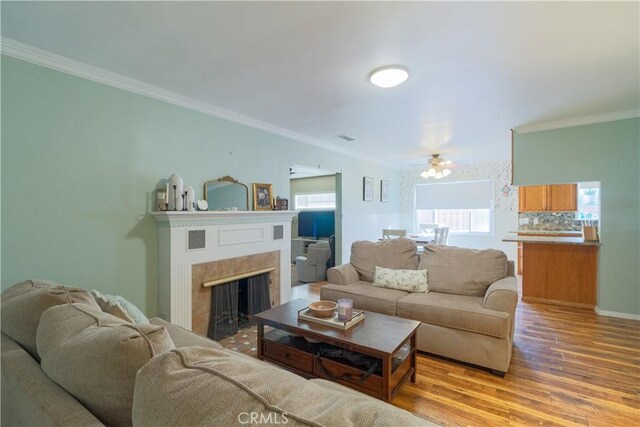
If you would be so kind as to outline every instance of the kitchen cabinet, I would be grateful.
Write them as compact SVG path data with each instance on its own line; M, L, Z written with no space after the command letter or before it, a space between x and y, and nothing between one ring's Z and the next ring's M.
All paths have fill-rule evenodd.
M517 235L520 236L537 236L560 237L580 237L581 233L576 231L575 233L568 232L556 233L537 233L534 231L530 231L526 232L518 232ZM522 243L520 241L517 245L517 263L516 267L518 275L523 275L523 270L524 260Z
M517 234L517 236L507 236L501 241L519 243L522 260L522 301L593 309L597 304L598 262L599 242L583 241L582 237L555 236L547 234L543 236Z
M524 259L522 281L522 300L526 302L536 302L584 308L595 308L597 301L597 282L598 246L594 245L560 244L545 244L522 242Z
M519 189L519 212L527 212L546 211L546 186L521 186Z
M577 184L558 184L556 185L524 186L519 187L519 212L525 212L563 211L577 211Z

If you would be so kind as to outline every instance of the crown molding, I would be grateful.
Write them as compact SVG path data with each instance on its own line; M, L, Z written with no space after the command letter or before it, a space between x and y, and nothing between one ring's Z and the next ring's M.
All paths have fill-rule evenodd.
M336 152L395 169L396 167L384 163L373 157L364 156L359 152L341 147L334 146L328 143L270 123L266 122L186 96L134 79L97 67L93 66L41 49L4 37L0 37L0 53L4 55L85 79L178 106L184 108L274 134L293 140Z
M550 130L571 127L621 120L640 117L640 109L632 109L628 110L615 112L569 119L529 124L516 127L515 131L521 134L526 133Z

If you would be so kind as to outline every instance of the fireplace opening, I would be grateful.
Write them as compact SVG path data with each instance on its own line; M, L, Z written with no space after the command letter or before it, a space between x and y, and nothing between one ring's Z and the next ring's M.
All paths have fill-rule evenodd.
M211 339L218 340L236 334L241 329L248 328L255 325L254 315L271 307L269 288L270 273L264 273L220 284L212 287L211 292L211 305L208 334Z

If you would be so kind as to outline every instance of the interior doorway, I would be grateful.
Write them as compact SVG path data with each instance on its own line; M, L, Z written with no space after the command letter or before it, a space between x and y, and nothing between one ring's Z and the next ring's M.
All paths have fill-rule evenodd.
M291 266L291 280L292 286L326 280L326 270L334 265L339 265L342 260L341 248L342 242L342 176L340 172L325 170L318 167L311 167L300 165L292 165L289 170L290 182L290 209L300 212L292 223Z

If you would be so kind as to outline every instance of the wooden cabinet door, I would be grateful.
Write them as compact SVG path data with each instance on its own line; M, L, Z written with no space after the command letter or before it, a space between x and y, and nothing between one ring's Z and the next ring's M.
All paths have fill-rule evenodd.
M547 210L552 211L577 211L577 184L563 184L561 185L549 185L547 189Z
M529 212L546 211L546 202L547 198L546 193L546 186L521 186L519 189L519 212Z

